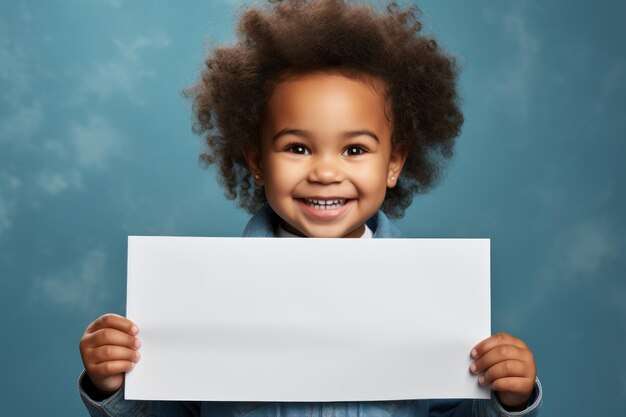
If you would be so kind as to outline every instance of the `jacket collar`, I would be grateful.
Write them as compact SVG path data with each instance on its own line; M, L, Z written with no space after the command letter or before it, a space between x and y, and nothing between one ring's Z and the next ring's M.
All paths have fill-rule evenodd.
M243 233L243 237L275 237L274 231L281 220L278 215L266 204L248 221ZM395 227L384 213L379 210L366 222L368 227L374 232L373 238L396 238L401 237L400 231Z

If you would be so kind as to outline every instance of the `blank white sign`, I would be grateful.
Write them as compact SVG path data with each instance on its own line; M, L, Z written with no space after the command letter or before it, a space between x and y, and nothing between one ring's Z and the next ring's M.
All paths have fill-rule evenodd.
M489 390L478 386L477 377L469 373L471 347L490 335L490 243L488 239L336 239L153 237L131 236L128 241L128 281L127 316L140 327L141 359L133 371L126 375L125 392L126 399L233 401L366 401L435 398L489 398Z

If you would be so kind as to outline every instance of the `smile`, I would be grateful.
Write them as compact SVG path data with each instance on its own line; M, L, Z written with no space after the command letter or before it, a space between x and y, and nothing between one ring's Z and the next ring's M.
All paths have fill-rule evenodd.
M318 222L320 221L325 222L338 220L344 217L356 201L356 199L336 198L298 198L297 200L300 207L303 212L311 221Z
M304 198L303 201L310 207L314 208L318 210L333 210L337 209L341 207L346 203L346 199L314 199Z

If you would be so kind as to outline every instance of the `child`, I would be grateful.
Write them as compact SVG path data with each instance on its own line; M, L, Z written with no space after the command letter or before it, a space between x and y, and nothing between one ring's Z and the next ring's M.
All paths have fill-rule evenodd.
M233 47L216 49L197 85L187 93L193 98L198 121L196 131L206 134L208 150L202 157L206 163L219 162L221 180L230 198L238 198L241 206L254 214L244 232L245 236L286 236L380 238L400 235L385 214L400 218L416 192L426 191L435 181L438 156L448 157L463 120L457 104L455 82L457 73L453 60L440 51L434 41L418 35L420 27L412 8L402 9L392 5L384 13L365 6L348 5L342 0L287 0L268 9L251 9L244 13L239 24L242 40ZM521 339L499 333L478 343L470 353L474 360L469 371L479 376L478 383L492 387L492 400L423 400L323 403L254 403L125 401L122 392L124 375L140 358L137 325L118 315L104 315L88 326L79 345L85 369L79 381L80 393L92 416L207 416L211 415L288 416L480 416L537 415L542 396L532 353Z

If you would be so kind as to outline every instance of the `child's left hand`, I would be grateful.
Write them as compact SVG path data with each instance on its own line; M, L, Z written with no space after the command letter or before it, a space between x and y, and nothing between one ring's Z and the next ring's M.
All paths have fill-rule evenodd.
M496 392L501 403L511 411L523 410L527 406L527 402L532 394L535 385L536 369L534 358L532 353L526 344L521 340L508 334L501 333L493 335L476 345L472 350L471 355L474 360L470 367L471 372L475 374L485 373L479 377L479 383L484 386L489 386Z

